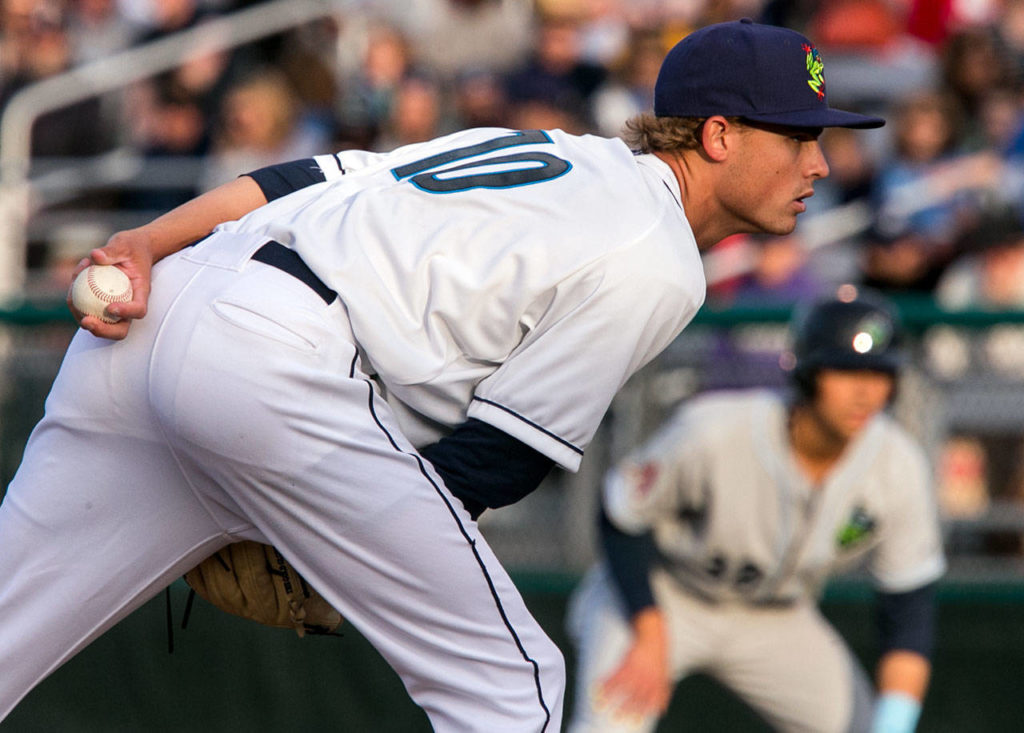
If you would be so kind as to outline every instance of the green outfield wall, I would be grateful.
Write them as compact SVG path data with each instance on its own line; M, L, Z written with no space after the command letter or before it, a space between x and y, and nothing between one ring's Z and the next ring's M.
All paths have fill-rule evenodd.
M361 733L416 733L430 730L423 713L411 703L395 674L355 630L348 627L340 637L298 637L289 630L270 629L224 614L198 599L186 629L180 629L188 588L180 581L170 588L173 622L173 653L169 651L165 595L152 600L36 687L0 728L3 733L275 733L334 731ZM920 733L1016 732L1024 729L1024 705L1020 688L1024 657L1024 584L944 585L941 590L934 681L921 718ZM681 684L659 731L729 732L769 730L746 706L704 677L695 677ZM862 659L870 665L874 655L870 594L857 582L830 587L822 608ZM572 678L572 651L562 626L570 577L550 582L517 578L533 613L565 652Z

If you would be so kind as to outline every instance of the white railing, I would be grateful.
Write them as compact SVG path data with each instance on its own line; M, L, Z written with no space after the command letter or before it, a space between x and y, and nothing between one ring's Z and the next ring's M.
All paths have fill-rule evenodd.
M326 17L331 17L356 4L356 0L272 0L267 2L214 19L192 28L102 59L87 63L24 88L11 98L0 117L0 307L21 299L26 281L26 250L28 221L32 211L33 182L30 178L32 126L39 117L54 110L121 88L178 66L196 54L221 52Z

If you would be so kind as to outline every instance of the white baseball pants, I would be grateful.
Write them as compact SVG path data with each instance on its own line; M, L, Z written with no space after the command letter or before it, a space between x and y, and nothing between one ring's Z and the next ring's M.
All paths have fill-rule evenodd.
M123 342L100 341L82 330L73 340L0 512L0 720L45 676L205 557L233 540L250 539L272 543L387 659L437 731L558 731L565 678L562 656L531 615L469 515L399 431L389 409L363 371L341 301L328 305L299 279L249 257L261 242L221 233L157 265L149 313Z

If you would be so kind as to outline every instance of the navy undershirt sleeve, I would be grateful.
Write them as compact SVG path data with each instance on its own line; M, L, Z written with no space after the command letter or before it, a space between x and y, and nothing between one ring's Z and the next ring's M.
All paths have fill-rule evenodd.
M307 158L269 166L244 174L254 179L260 187L268 202L310 185L325 181L326 177L314 158Z
M440 474L449 490L459 499L475 519L486 508L496 508L514 503L534 490L553 467L554 461L522 442L485 422L470 417L449 435L437 442L420 450L420 454L428 460Z
M655 605L653 593L650 583L650 573L656 561L657 552L652 532L648 531L638 535L634 535L623 532L612 523L602 507L599 523L601 543L610 573L624 600L630 618L643 609Z
M935 583L931 583L917 589L902 593L878 592L877 619L882 654L896 649L912 651L930 659L934 640L935 618Z

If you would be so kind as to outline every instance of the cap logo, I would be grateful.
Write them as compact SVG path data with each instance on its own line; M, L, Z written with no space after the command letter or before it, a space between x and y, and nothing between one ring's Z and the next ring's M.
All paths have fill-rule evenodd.
M819 51L813 46L808 44L802 44L802 48L806 55L806 64L807 70L811 77L807 83L816 94L819 99L825 99L825 82L823 70L824 65Z

